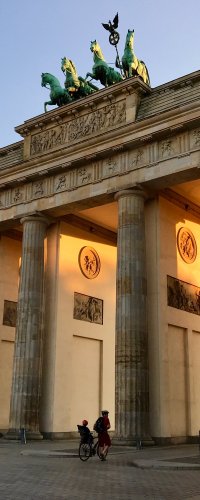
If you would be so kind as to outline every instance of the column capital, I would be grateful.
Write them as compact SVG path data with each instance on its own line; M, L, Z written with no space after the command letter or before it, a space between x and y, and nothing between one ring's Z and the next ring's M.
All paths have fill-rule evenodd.
M51 223L51 219L47 217L47 216L42 213L38 212L37 212L30 214L26 215L20 219L20 223L23 224L27 222L38 222L43 223L47 225L48 225Z
M127 189L119 191L116 194L115 192L114 199L116 201L118 201L120 198L130 196L132 195L142 197L145 199L147 198L147 194L144 190L139 187L135 186L137 187L135 187L131 189Z

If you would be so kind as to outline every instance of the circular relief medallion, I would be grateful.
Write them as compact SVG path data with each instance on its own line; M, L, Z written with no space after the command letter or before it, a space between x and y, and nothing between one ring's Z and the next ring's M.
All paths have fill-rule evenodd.
M179 252L183 260L187 263L192 263L195 261L197 253L197 245L194 236L190 230L184 227L183 227L179 229L177 236L177 244Z
M79 264L81 271L85 277L89 279L93 279L96 278L100 271L100 259L96 251L91 247L85 246L80 250L79 255Z

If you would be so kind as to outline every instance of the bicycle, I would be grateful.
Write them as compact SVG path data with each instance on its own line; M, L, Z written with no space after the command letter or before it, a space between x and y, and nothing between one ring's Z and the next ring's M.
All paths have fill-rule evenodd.
M77 425L81 438L79 446L79 450L78 455L79 453L79 458L83 461L87 461L90 457L94 456L97 454L100 459L101 459L100 453L99 450L99 444L98 437L94 437L92 433L90 433L89 440L88 439L83 431L82 426L78 425Z

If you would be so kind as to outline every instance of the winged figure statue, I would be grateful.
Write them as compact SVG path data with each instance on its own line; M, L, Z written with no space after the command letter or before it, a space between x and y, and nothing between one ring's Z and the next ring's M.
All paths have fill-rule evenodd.
M114 18L112 22L111 21L110 19L108 23L102 23L102 26L110 33L109 37L109 41L111 45L115 45L116 46L118 42L120 37L118 31L117 33L116 29L118 26L119 19L118 17L118 13L117 13Z
M102 26L111 33L113 33L118 26L119 19L118 18L118 13L117 13L114 18L112 22L109 20L110 21L106 24L107 23L102 23Z

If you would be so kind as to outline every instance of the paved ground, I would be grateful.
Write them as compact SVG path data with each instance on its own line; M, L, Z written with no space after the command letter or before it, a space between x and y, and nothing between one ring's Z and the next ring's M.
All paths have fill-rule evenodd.
M198 445L182 445L164 448L156 447L148 448L138 451L134 448L112 447L106 462L101 462L96 456L91 458L86 462L81 462L77 455L78 443L73 441L46 441L23 444L0 439L0 500L119 500L140 500L144 499L159 500L200 500L200 453Z

